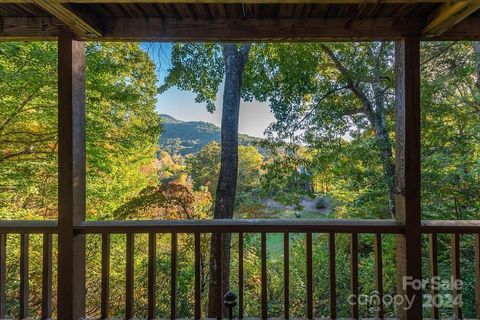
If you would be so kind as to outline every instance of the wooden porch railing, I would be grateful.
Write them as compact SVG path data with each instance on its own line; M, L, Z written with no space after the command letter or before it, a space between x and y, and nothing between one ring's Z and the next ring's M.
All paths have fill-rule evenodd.
M267 233L283 233L284 261L284 318L290 318L289 285L290 281L289 254L289 233L300 233L305 235L306 265L306 315L308 319L314 318L313 305L313 275L315 271L312 261L312 234L320 233L328 234L329 297L330 317L337 318L337 308L335 246L336 233L350 234L351 276L350 292L357 296L359 292L358 253L359 249L358 234L374 234L375 274L376 289L382 298L383 292L382 234L404 234L404 227L394 220L318 220L312 221L300 220L187 220L185 221L111 221L83 222L74 228L76 234L101 234L102 239L101 254L101 318L106 320L110 316L109 312L110 234L126 234L125 303L125 318L130 319L135 316L134 303L134 243L136 234L148 234L148 318L152 319L161 316L155 313L156 273L156 233L171 234L171 249L170 256L171 266L170 289L170 318L177 319L177 267L178 233L194 234L195 271L194 318L199 319L206 316L201 311L201 260L200 238L201 234L223 233L238 233L238 303L238 318L244 318L244 234L249 233L261 234L261 316L264 320L269 317L267 294L267 254L266 237ZM0 226L0 319L6 316L6 237L10 234L20 234L20 256L19 319L27 318L29 314L29 268L28 264L29 250L29 234L43 234L42 290L41 319L51 319L52 312L52 235L58 233L56 221L1 221ZM475 221L422 221L421 233L429 236L429 263L432 277L438 275L437 246L437 234L451 234L452 279L460 279L460 238L462 234L475 234L475 254L476 272L475 277L477 314L480 315L480 223ZM353 303L350 317L359 318L359 304ZM384 309L380 298L376 318L384 318ZM431 318L438 318L439 313L438 307L432 306ZM456 318L462 318L462 307L453 308ZM220 304L217 310L217 318L224 318L223 309ZM455 296L461 293L454 289L451 294ZM219 298L223 298L224 293L219 289ZM432 295L438 293L432 288ZM222 272L221 268L217 268L217 272Z
M428 249L430 276L435 277L439 276L438 267L438 261L437 238L439 234L446 234L450 235L451 275L453 281L461 280L460 266L460 239L462 235L469 234L475 235L474 243L470 243L474 248L475 270L475 290L476 318L480 319L480 221L454 220L448 221L422 221L422 233L428 235ZM457 319L463 319L461 304L453 304L454 317ZM432 318L439 319L439 307L434 303L431 312ZM452 291L453 300L456 299L462 293L453 286ZM435 285L432 283L430 293L433 298L439 293Z

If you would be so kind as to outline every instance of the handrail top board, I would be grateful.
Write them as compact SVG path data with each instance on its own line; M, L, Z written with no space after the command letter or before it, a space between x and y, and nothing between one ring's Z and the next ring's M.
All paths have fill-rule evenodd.
M176 232L180 233L241 232L265 232L269 233L284 232L301 232L364 233L403 233L404 227L398 222L394 220L382 220L378 219L362 220L319 219L315 220L281 219L221 219L199 220L194 219L190 220L128 220L96 221L85 221L74 227L75 231L79 233L147 233L151 232L162 233ZM421 227L422 233L480 233L480 220L421 220ZM0 233L57 233L58 224L56 220L0 220Z
M11 233L15 234L36 233L57 233L58 224L56 220L0 220L0 233Z
M480 233L480 220L421 220L421 227L422 233Z
M347 233L401 233L404 227L394 220L336 220L332 219L312 220L280 219L211 219L209 220L139 220L117 221L87 221L80 224L74 229L80 233L127 233L131 232L138 233L152 232L165 233L175 232L182 233L237 232L264 232L268 233L287 232L324 232Z

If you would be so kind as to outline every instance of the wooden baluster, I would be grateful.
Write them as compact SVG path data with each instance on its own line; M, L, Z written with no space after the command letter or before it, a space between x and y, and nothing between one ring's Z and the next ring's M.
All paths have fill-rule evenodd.
M261 236L261 299L262 315L262 319L266 319L268 318L268 314L267 287L267 260L266 237L266 233L262 231Z
M353 298L351 301L353 302L352 307L352 318L357 319L359 318L358 297L358 233L352 233L351 238L351 290Z
M330 318L335 319L336 317L336 266L335 239L335 233L329 233L329 274L330 298L329 296L330 302Z
M195 319L201 319L201 252L200 233L195 233L194 235L195 247Z
M51 319L52 313L52 307L51 303L52 297L52 234L47 233L43 235L43 241L42 276L42 300L41 315L42 319Z
M451 257L451 261L452 273L453 281L455 282L460 279L460 235L457 233L451 235L451 250L452 248ZM461 291L454 286L452 291L454 304L453 303L454 312L456 319L462 319L462 309L457 300L459 297L461 302Z
M177 319L177 243L178 245L177 233L172 233L171 236L171 279L170 283L171 287L170 303L171 303L170 309L171 313L171 319Z
M284 233L284 318L288 320L290 316L289 311L289 257L289 233Z
M126 254L126 299L125 318L128 320L133 318L134 312L134 233L127 233Z
M377 289L379 299L378 299L376 307L376 316L381 319L384 317L383 294L383 269L382 246L382 237L380 233L376 233L375 236L374 247L375 245L375 258L376 280L376 291Z
M29 289L29 238L29 234L21 234L20 254L20 297L19 301L20 305L19 316L20 319L24 319L28 317L28 311Z
M480 319L480 234L476 234L475 237L475 242L474 246L475 254L475 286L476 300L475 298L476 306L476 310L477 318Z
M438 276L438 271L437 248L437 235L434 233L428 235L429 241L429 253L430 269L430 273L431 279ZM435 302L437 301L436 296L437 298L438 290L433 282L431 285L432 306L432 310L431 319L439 319L439 312L438 307Z
M156 296L155 292L156 276L156 255L157 237L156 233L149 233L148 270L148 315L148 319L154 319L156 311L156 302L155 304Z
M222 266L223 258L223 237L222 233L216 233L217 240L216 255L217 259L216 260L217 282L216 294L218 303L216 307L217 319L223 319L223 295L224 297L223 288L223 264Z
M6 281L6 245L7 235L3 233L1 234L0 235L0 319L4 319L6 315L6 285L5 287Z
M109 279L110 269L110 234L102 234L102 241L101 264L101 319L109 319L109 310L110 288L110 283Z
M244 247L243 249L244 243L244 235L243 233L239 233L238 254L238 272L239 272L238 276L239 296L238 294L239 310L238 308L239 319L243 319L244 315L244 260Z
M313 265L312 258L312 233L307 231L306 236L306 272L307 280L306 278L307 296L307 318L312 320L313 316L313 288L312 263Z

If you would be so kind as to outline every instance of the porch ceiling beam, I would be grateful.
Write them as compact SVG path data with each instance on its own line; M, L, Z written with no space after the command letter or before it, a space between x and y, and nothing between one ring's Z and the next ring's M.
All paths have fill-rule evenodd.
M187 18L183 19L137 18L106 18L101 21L104 33L95 40L141 41L270 41L358 40L365 40L396 39L411 33L418 34L421 26L421 21L417 19L393 18L332 18L310 19L239 19L229 18L197 19ZM58 35L61 25L55 18L36 18L2 17L0 23L0 39L51 38Z
M295 41L376 40L380 39L389 40L394 40L406 35L419 33L422 21L415 19L391 18L362 18L288 19L215 19L202 20L196 19L111 19L101 20L105 32L95 40L102 41L114 40L133 41L282 41ZM54 40L59 34L64 24L56 18L50 17L29 18L23 17L0 17L0 40ZM439 36L435 36L428 40L480 40L480 17L469 17Z
M206 19L134 19L127 18L106 20L104 24L105 30L104 39L110 39L127 40L138 39L145 41L250 41L301 41L330 40L353 40L392 39L413 33L418 34L420 23L419 19L397 18L308 18L298 19L294 18L280 19L240 19L228 18Z
M454 3L446 3L441 6L434 14L429 20L429 23L422 29L422 34L426 36L437 36L442 34L454 26L468 17L480 8L480 0L467 0Z
M51 14L68 27L73 32L78 36L86 38L93 38L100 37L103 33L97 28L83 19L75 13L63 5L57 0L32 0L34 4L35 4Z

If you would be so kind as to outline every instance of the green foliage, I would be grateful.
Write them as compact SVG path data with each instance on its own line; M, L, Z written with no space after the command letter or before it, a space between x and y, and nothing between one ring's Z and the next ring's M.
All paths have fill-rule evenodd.
M224 66L221 45L214 43L210 44L196 43L190 43L184 44L178 43L173 46L172 51L172 68L170 68L164 84L159 89L159 94L173 87L177 87L182 90L196 93L195 101L199 103L205 103L208 111L213 112L215 109L215 102L219 87L223 79L224 71Z
M333 170L335 178L331 180L335 193L348 196L340 202L350 217L370 215L374 205L374 216L389 217L388 186L392 178L389 169L393 160L391 156L392 149L388 147L390 137L381 136L383 126L393 131L393 45L389 43L334 43L327 45L321 44L261 44L253 47L249 67L245 77L244 97L249 100L268 101L277 121L267 129L269 140L265 145L274 153L273 161L268 165L265 186L268 190L277 190L277 198L285 203L298 205L308 191L300 181L312 178L303 176L305 170L314 177Z
M201 121L192 121L184 122L167 115L161 115L162 121L163 131L159 141L161 148L173 155L177 154L185 156L199 151L212 141L219 143L221 136L220 128L213 124ZM244 134L239 134L239 145L255 145L261 139Z
M216 190L216 185L218 178L218 174L220 166L220 145L216 142L211 142L195 154L189 155L186 159L186 164L187 170L193 182L194 189L197 190L202 187L207 187L211 194L214 195ZM252 191L260 187L261 168L263 163L263 157L254 146L239 146L239 161L237 194L240 194Z
M429 43L424 46L425 57L422 67L422 132L422 207L425 218L457 219L478 219L480 211L480 127L479 123L480 115L478 107L480 100L480 88L474 85L476 80L473 76L476 71L474 51L470 42L461 42L457 43Z
M52 43L27 43L5 42L0 44L0 76L2 80L0 86L0 142L2 146L0 150L0 216L5 219L23 218L28 219L55 218L57 208L57 173L56 152L57 104L56 75L57 71L56 56L56 45Z
M197 153L186 158L187 171L192 178L194 188L198 190L201 186L207 187L211 194L214 195L218 178L218 174L220 167L220 147L218 143L214 142L210 142L202 149Z
M160 130L160 120L154 109L156 98L156 78L154 64L138 44L108 44L90 44L87 49L87 167L87 213L94 218L101 219L112 218L111 213L118 207L145 188L156 184L156 173L153 162Z
M138 44L106 43L90 43L87 47L86 81L87 97L87 214L90 219L100 219L111 218L113 211L146 187L158 184L154 163L161 126L159 117L154 111L157 90L154 64ZM57 51L55 42L5 42L0 44L0 140L2 144L0 151L0 219L56 219L57 213ZM30 271L30 315L38 318L41 304L41 235L31 235L29 259ZM18 287L19 236L9 234L7 241L8 262L7 283L7 312L9 316L18 315ZM124 249L121 242L112 240L112 297L119 299L124 284L117 275L123 275ZM99 263L100 241L87 243L87 260L93 264ZM91 268L97 273L87 281L88 292L98 293L99 269ZM88 300L88 312L93 313L99 310L99 299ZM57 250L56 238L54 237L54 258ZM53 280L58 276L54 262ZM53 295L56 296L56 281L54 281ZM119 305L112 304L113 311Z
M155 171L152 165L160 131L160 121L154 110L156 90L156 79L154 65L146 53L140 49L138 44L126 44L92 43L87 46L86 80L87 96L87 212L92 219L109 218L112 211L121 204L147 186L155 183ZM55 218L57 214L56 194L57 150L57 125L56 44L35 42L17 43L1 43L0 74L3 83L0 89L0 102L2 109L0 116L0 138L5 147L0 152L0 177L3 185L0 190L1 214L2 218L22 218L26 219Z
M335 204L335 218L389 218L388 177L383 157L392 162L394 157L384 155L385 146L378 138L376 124L383 123L389 142L394 136L394 55L392 43L317 43L313 44L254 44L251 48L241 93L245 100L268 101L277 120L268 129L268 139L260 142L271 152L264 158L254 146L240 146L236 215L253 217L261 211L260 199L264 192L285 204L300 206L304 197L321 192ZM218 127L201 122L183 122L163 116L166 132L159 141L168 152L157 150L161 121L155 111L156 81L154 64L136 44L92 44L87 47L87 113L88 215L92 219L185 218L209 219L218 178L220 155ZM422 218L449 219L478 219L480 210L480 98L474 52L470 42L425 42L422 47ZM55 218L57 213L56 96L56 48L53 43L0 43L0 142L0 214L2 218ZM203 102L212 112L224 71L220 44L175 44L171 69L160 93L173 86L196 93L196 102ZM178 310L181 317L193 317L194 248L192 235L183 235L179 237L178 274ZM293 317L305 317L305 242L303 234L290 234L290 309ZM245 312L248 317L260 315L260 237L256 234L245 234ZM271 317L283 315L283 234L268 234L268 303ZM316 316L328 316L328 239L325 234L314 234L313 256L314 270L314 312ZM113 235L111 241L111 317L123 317L125 236ZM350 308L347 301L350 290L350 235L336 235L336 277L339 317L348 317ZM87 311L89 316L99 316L100 236L87 236ZM169 315L170 239L168 235L159 235L156 261L159 316ZM135 285L136 316L146 317L148 238L144 235L135 235ZM374 291L374 252L372 235L359 235L359 292L368 294ZM474 273L472 237L464 234L461 244L461 274L466 286L464 292L466 316L474 316ZM7 281L7 300L9 315L18 312L18 272L19 236L8 236ZM32 314L37 313L40 299L41 243L39 236L30 236ZM386 293L395 293L395 236L383 235L384 289ZM450 276L450 238L439 235L439 272L444 280ZM207 299L209 235L202 235L202 307L205 312ZM233 235L231 288L238 293L238 241ZM374 119L352 87L352 82L375 106ZM361 306L361 316L374 316L374 307ZM424 238L424 275L429 272ZM442 307L441 313L445 318L451 314L451 307ZM395 317L395 309L388 307L385 316Z

